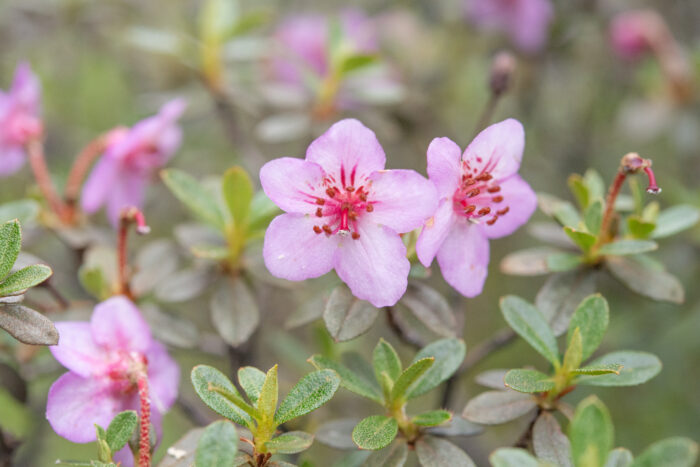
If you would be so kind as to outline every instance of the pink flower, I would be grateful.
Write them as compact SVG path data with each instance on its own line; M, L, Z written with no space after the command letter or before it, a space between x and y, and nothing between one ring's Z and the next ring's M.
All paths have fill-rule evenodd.
M176 363L168 354L164 346L152 338L149 327L134 304L123 296L117 296L98 304L95 308L90 322L63 322L55 323L60 335L60 343L50 349L55 358L70 371L61 376L51 387L48 395L46 417L56 433L72 442L84 443L96 440L95 423L106 428L115 415L124 410L139 410L137 379L147 370L153 424L158 428L161 415L173 405L177 396L179 377L179 368Z
M524 129L517 120L509 119L486 128L478 135L460 156L460 147L448 138L437 138L432 141L427 152L427 167L430 180L436 185L440 199L436 214L427 221L417 243L417 255L422 264L428 267L436 256L445 280L460 293L468 297L480 295L488 272L489 254L489 239L502 237L511 234L528 220L536 208L536 196L528 184L517 174L523 154L524 144Z
M108 217L113 225L117 225L121 208L128 206L142 207L146 187L154 172L165 165L180 145L182 133L176 122L185 110L185 102L179 98L164 105L157 115L142 120L130 129L120 128L113 130L109 135L105 153L93 169L84 187L81 200L83 210L88 213L93 213L106 204Z
M40 105L41 91L39 82L27 63L20 63L16 69L12 85L7 93L0 91L0 176L6 176L15 173L23 166L26 156L24 147L29 140L39 136L42 131L42 124L40 116Z
M308 147L306 159L282 158L268 162L261 170L260 177L263 189L269 198L287 213L275 218L266 231L263 253L266 266L274 276L295 281L318 277L334 269L356 297L367 300L377 307L394 305L405 292L410 265L406 257L406 248L398 234L418 228L435 210L437 203L435 187L422 176L412 170L384 170L385 154L374 133L357 120L347 119L335 124Z
M550 0L467 0L467 13L470 20L476 25L485 29L493 29L506 33L517 48L527 53L535 53L542 49L546 42L548 34L548 28L553 16L553 9Z
M322 80L330 71L330 36L332 24L330 20L322 15L312 14L290 16L281 23L274 35L275 46L277 50L272 65L273 72L277 80L291 85L304 86L309 84L309 79ZM344 46L355 53L373 53L377 51L377 42L376 35L372 22L359 10L344 10L338 20Z
M651 47L650 38L658 26L656 14L643 10L637 11L630 11L618 14L611 22L609 31L611 44L617 55L626 60L636 60L642 57L645 53L649 52Z

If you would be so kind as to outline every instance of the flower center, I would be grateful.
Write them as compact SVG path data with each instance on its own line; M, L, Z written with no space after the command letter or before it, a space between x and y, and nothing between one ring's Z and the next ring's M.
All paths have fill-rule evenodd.
M359 184L355 182L354 174L347 183L337 183L333 176L329 176L324 179L325 196L314 196L314 201L317 206L314 214L319 220L319 224L313 226L314 232L319 235L323 233L327 236L335 234L350 235L355 241L361 237L356 223L363 213L374 211L373 202L368 200L369 193L368 188L370 184ZM344 172L341 171L341 181L345 182Z
M477 175L467 170L463 172L460 186L458 187L453 196L453 208L456 214L469 220L476 223L484 219L487 225L493 225L501 217L508 213L509 207L501 204L504 200L498 180L493 179L492 175L488 171L484 171Z
M138 352L125 352L121 351L114 354L113 362L109 366L106 375L117 388L121 392L128 393L135 392L137 388L137 384L139 377L147 371L147 360L146 356Z

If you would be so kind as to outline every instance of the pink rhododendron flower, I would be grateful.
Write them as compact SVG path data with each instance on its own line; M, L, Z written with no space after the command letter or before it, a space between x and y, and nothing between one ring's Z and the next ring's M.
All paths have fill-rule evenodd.
M630 11L618 14L611 22L609 31L611 44L617 55L626 60L636 60L642 57L645 53L649 52L651 47L650 38L654 31L658 29L657 18L655 14L644 10L638 11Z
M467 13L470 20L479 27L501 31L507 34L515 46L524 52L533 53L542 49L546 42L548 34L548 28L553 16L553 8L550 0L467 0Z
M176 99L164 105L157 115L142 120L130 129L120 128L112 131L108 136L107 146L103 156L93 169L83 189L81 200L83 210L88 213L93 213L106 204L108 217L113 225L117 226L120 210L127 206L142 207L146 186L156 170L164 166L180 146L182 133L176 122L184 111L186 104L182 99Z
M367 300L376 306L394 305L405 292L410 265L406 257L406 248L398 234L418 228L435 210L438 201L435 187L422 176L411 170L384 170L385 154L374 133L357 120L347 119L335 124L308 147L306 159L282 158L268 162L261 170L260 177L264 192L286 213L275 218L266 231L263 252L265 263L270 272L277 277L297 281L321 276L333 269L358 298Z
M0 91L0 176L5 176L13 174L23 166L26 157L24 147L29 140L40 135L42 130L42 123L39 115L40 109L41 88L38 80L27 63L22 63L17 66L12 84L7 93Z
M489 239L502 237L511 234L528 220L536 208L536 196L528 184L517 174L524 150L524 129L517 120L509 119L486 128L478 135L460 156L460 147L448 138L437 138L432 141L427 151L429 179L436 185L440 199L436 214L427 221L417 243L417 255L422 264L428 267L436 256L445 280L463 295L472 297L480 294L488 272L489 254Z
M147 370L151 409L151 415L154 425L158 427L162 414L172 406L176 399L179 379L179 367L169 355L163 345L152 338L149 327L135 305L124 296L117 296L98 304L95 308L90 322L57 322L56 327L60 335L60 343L50 349L55 358L70 371L61 376L51 387L48 395L46 417L56 433L72 442L84 443L96 440L95 423L106 428L117 413L126 410L139 410L138 378ZM128 455L119 459L129 459Z

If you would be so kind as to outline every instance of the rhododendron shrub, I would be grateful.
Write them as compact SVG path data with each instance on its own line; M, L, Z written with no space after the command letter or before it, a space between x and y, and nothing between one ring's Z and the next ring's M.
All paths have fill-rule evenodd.
M53 2L42 6L11 0L0 7L5 59L0 70L0 426L0 465L43 465L171 467L455 466L692 467L698 459L693 362L697 352L696 231L700 215L697 200L697 73L692 66L693 32L667 8L612 12L610 5L542 0L471 0L467 2L376 2L366 11L307 1L303 11L288 3L209 0L194 2ZM698 17L700 6L688 4L686 18Z

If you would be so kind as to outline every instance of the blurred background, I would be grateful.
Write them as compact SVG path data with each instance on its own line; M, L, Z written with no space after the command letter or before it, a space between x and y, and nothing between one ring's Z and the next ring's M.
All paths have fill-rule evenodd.
M203 2L192 0L101 0L1 0L0 15L0 88L7 89L17 62L27 60L42 80L47 160L57 182L63 184L75 154L95 136L115 126L132 124L175 96L185 96L189 106L182 120L184 144L169 164L200 178L219 174L235 164L245 167L255 181L262 163L281 156L302 157L310 141L343 116L357 117L376 132L387 154L387 168L414 168L425 175L425 151L433 137L448 136L464 148L471 140L490 97L490 68L495 54L510 50L516 63L509 88L495 105L492 122L511 117L519 119L526 128L526 146L521 173L535 190L569 198L567 176L594 167L609 184L623 154L633 151L652 159L662 193L657 199L663 207L679 203L700 205L700 108L697 95L675 92L659 58L651 53L632 61L621 58L610 41L609 26L616 14L634 8L652 8L661 15L683 53L696 92L700 73L700 3L688 0L624 1L583 0L555 1L544 46L523 52L504 30L483 27L469 18L468 7L460 0L291 1L239 0L240 29L220 40L209 37L202 19ZM658 377L638 388L596 388L596 392L611 410L616 430L615 444L637 452L657 439L678 434L700 440L700 293L698 289L700 228L663 241L655 254L686 286L686 302L680 306L652 302L633 295L609 277L599 277L599 288L611 304L611 325L600 352L622 349L645 350L659 355L665 367ZM335 280L328 277L306 283L256 290L261 312L261 327L244 349L232 352L216 342L208 316L206 296L165 306L168 313L195 327L186 346L169 343L182 368L180 403L166 416L164 437L156 457L190 428L215 416L195 397L187 376L193 364L206 363L225 369L245 363L266 369L279 361L283 391L312 367L303 361L313 353L355 350L367 355L380 336L395 344L407 362L414 352L395 337L381 316L369 333L348 343L332 344L319 321L287 331L284 322L296 308ZM291 15L313 14L335 23L349 7L372 23L376 64L346 82L331 106L305 79L290 80L280 75L276 60L290 52L279 48L280 26ZM499 260L510 251L540 244L523 228L510 237L492 242L489 276L482 296L466 300L449 289L435 266L428 281L447 296L462 325L468 350L504 326L497 299L509 292L533 301L545 278L510 277L499 272ZM21 371L28 384L28 403L37 416L29 439L15 456L16 465L50 466L56 458L89 458L95 446L77 446L57 437L43 417L47 388L63 371L46 350L40 350ZM47 261L55 270L54 284L79 303L90 304L75 278L75 260L56 237L26 225L25 249ZM148 239L134 239L134 248L154 238L171 237L175 227L192 219L166 188L157 182L150 188L144 211L153 231ZM486 360L458 383L450 409L460 412L467 400L481 391L472 379L482 369L517 367L539 361L531 349L518 340ZM528 421L523 419L463 440L461 444L481 466L493 448L513 443ZM369 415L377 409L342 390L324 409L305 420L307 431L335 416ZM0 203L38 194L27 168L0 183ZM314 466L330 465L341 453L317 443L302 457ZM418 400L412 410L439 405L439 389ZM583 387L569 397L572 404L590 393Z

